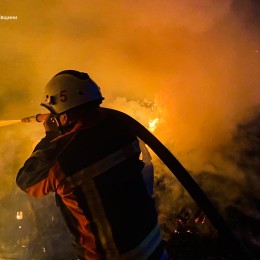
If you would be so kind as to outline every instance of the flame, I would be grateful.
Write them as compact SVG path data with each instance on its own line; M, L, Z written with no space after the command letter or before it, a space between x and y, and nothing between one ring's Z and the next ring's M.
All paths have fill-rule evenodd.
M156 128L159 121L159 118L158 117L154 119L149 121L149 130L152 132L154 132Z

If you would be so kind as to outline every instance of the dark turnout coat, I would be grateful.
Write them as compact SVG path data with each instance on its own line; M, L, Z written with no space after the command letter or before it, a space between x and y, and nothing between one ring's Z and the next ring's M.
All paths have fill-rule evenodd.
M17 183L20 188L32 196L39 197L46 195L50 192L55 192L63 215L68 227L75 238L78 250L79 258L84 259L162 259L164 250L157 220L157 213L152 199L147 192L142 174L143 162L139 159L140 151L137 137L129 128L126 122L117 116L118 111L100 108L104 118L98 123L88 128L83 120L78 122L70 132L59 136L54 132L46 132L46 136L38 144L17 175Z

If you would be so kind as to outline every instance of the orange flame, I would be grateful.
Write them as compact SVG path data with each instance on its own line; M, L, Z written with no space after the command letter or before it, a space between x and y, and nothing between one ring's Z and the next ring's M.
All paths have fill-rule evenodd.
M154 132L156 128L159 121L159 118L158 117L154 119L149 121L149 130L152 132Z

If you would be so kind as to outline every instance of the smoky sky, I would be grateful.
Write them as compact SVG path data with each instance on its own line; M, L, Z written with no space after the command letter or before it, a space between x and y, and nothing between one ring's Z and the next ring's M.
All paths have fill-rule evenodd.
M61 70L72 69L88 72L99 85L105 98L104 105L125 111L147 125L149 119L160 118L155 134L188 167L195 171L205 167L212 153L219 144L227 142L239 121L244 120L259 103L259 57L260 53L259 38L259 1L233 0L212 1L207 0L149 1L74 1L56 0L34 1L2 0L0 6L0 16L17 16L16 20L0 20L0 35L1 39L0 58L0 112L3 120L20 118L45 111L39 105L42 100L44 87L51 77ZM20 125L2 128L2 166L1 175L5 176L10 169L15 170L29 154L31 146L43 133L42 126L29 127Z

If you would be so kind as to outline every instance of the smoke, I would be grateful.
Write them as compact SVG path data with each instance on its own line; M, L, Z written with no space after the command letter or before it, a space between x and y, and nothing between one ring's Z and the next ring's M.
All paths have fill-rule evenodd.
M228 0L215 1L211 0L159 1L122 1L110 2L99 0L94 2L77 0L72 3L64 0L26 1L22 4L17 0L1 0L1 15L17 15L17 20L0 20L0 34L1 38L0 61L0 106L1 120L17 119L44 111L40 106L44 86L53 75L64 69L74 69L87 72L100 86L105 99L104 106L118 109L129 114L149 128L149 120L159 119L154 133L184 165L218 203L224 209L243 194L245 187L253 185L258 176L233 160L227 160L243 149L243 144L235 146L231 138L237 130L237 125L255 115L260 100L259 85L260 45L259 47L260 3L255 0ZM22 124L0 128L1 180L1 188L0 199L16 189L14 182L16 173L30 153L34 142L42 137L44 131L41 124L30 126ZM176 182L154 155L158 185L167 185L168 191L160 195L163 201L158 208L167 215L171 211L179 212L186 206L191 208L192 201L186 193ZM222 182L226 182L221 193L214 193ZM247 183L249 173L253 181ZM247 156L243 160L251 160Z

